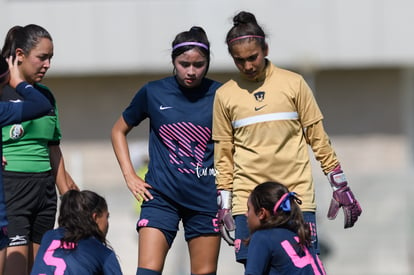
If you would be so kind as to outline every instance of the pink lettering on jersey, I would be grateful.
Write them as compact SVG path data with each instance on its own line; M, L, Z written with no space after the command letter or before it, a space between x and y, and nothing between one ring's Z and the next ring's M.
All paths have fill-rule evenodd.
M147 226L147 225L149 221L146 219L142 219L138 221L138 227L143 227Z

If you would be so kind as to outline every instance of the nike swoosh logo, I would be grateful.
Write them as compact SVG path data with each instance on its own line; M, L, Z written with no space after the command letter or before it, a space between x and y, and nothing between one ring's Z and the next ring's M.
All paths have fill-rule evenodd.
M268 105L262 105L264 106L256 107L255 106L255 111L258 111L262 109Z
M160 110L164 110L174 108L169 106L164 106L160 105Z

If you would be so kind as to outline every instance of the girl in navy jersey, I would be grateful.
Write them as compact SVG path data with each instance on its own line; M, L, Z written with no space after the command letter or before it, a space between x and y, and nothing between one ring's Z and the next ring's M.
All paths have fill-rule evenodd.
M261 275L286 274L293 275L297 274L306 275L324 275L325 273L323 266L315 250L311 244L311 235L309 224L305 223L302 212L297 204L302 204L295 192L289 192L284 185L274 182L266 182L257 186L250 195L247 204L248 211L247 218L248 227L251 235L247 241L248 247L248 254L245 275Z
M221 85L217 82L206 78L210 60L210 47L205 31L199 27L193 27L189 30L178 34L172 43L172 61L176 75L148 83L139 90L112 129L112 144L126 183L132 194L139 200L144 200L137 226L139 236L138 267L136 273L140 275L161 274L167 254L177 233L179 222L183 223L190 254L191 274L216 274L220 237L218 231L216 216L217 210L216 200L215 173L213 165L213 144L211 137L213 101L216 89ZM132 128L148 118L150 122L148 171L144 179L137 176L130 157L126 136Z
M0 127L11 124L39 117L49 112L52 106L46 97L34 89L34 87L21 79L17 66L17 61L9 57L8 62L0 55L0 95L6 84L15 89L22 96L23 100L18 102L0 102ZM6 214L6 209L3 186L3 169L0 169L0 274L3 274L6 256L6 248L9 242L7 231L8 220ZM2 158L2 167L3 165L2 143L0 139L0 158Z
M56 274L67 275L77 275L81 274L86 275L98 274L109 275L118 275L122 274L120 266L114 251L108 245L106 239L106 235L108 231L108 220L109 214L107 204L104 198L94 192L86 190L83 191L71 190L63 194L61 202L59 219L58 217L59 228L47 232L42 239L41 244L31 274L34 275L52 275Z

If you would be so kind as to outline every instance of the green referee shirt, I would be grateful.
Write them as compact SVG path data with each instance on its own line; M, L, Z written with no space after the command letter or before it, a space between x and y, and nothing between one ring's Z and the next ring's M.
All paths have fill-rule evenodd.
M37 119L28 121L18 124L7 126L2 128L3 149L3 155L6 159L7 163L5 167L5 171L24 172L28 173L49 171L51 169L49 153L49 144L59 144L61 133L59 122L57 109L53 95L47 87L36 83L35 87L47 97L55 108L47 115ZM22 100L13 88L7 87L9 89L4 89L2 99L5 100Z

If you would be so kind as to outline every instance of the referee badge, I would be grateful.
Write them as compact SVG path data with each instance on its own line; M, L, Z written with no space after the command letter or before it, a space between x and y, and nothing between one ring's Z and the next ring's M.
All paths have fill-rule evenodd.
M24 130L21 124L15 124L11 127L10 132L10 138L14 140L21 138L24 134Z

